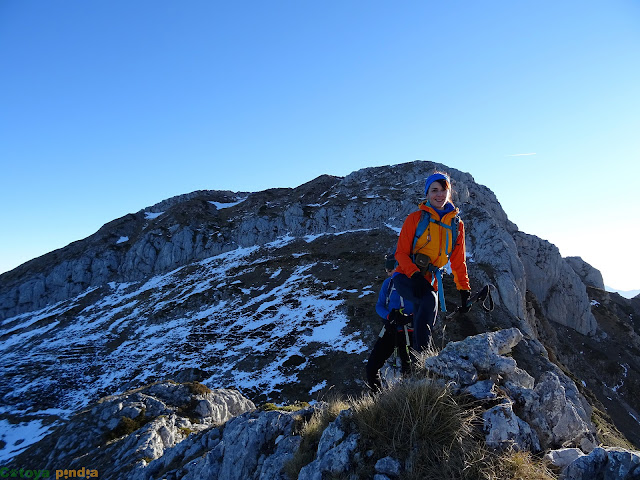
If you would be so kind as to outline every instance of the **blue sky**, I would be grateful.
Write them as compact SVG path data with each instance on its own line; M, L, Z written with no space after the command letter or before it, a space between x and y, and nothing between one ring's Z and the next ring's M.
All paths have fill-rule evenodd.
M325 173L342 176L361 168L425 159L471 173L475 179L493 190L512 221L523 230L555 243L564 255L579 255L603 272L606 285L623 290L640 288L638 250L640 210L640 4L635 1L367 1L221 1L116 0L89 2L85 0L0 0L0 123L1 201L0 272L95 232L106 222L176 195L200 189L255 191L275 187L294 187Z

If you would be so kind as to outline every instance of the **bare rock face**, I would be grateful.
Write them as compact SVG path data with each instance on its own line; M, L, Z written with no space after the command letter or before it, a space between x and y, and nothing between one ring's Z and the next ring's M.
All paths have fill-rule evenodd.
M514 235L525 270L527 281L527 287L536 297L548 319L569 327L585 335L595 335L597 328L597 323L591 311L589 298L582 280L561 256L557 247L534 236L519 232Z
M522 450L534 450L556 448L570 444L590 451L594 447L595 429L590 418L591 411L585 407L586 402L573 382L548 361L545 373L536 379L518 367L514 359L506 356L523 338L522 332L515 328L471 336L462 341L449 343L438 355L426 359L425 365L428 370L451 382L468 393L483 392L488 390L484 384L478 391L472 387L489 381L510 394L511 400L488 411L485 415L485 428L487 432L487 442L494 447L514 446ZM489 396L483 393L476 398L482 399ZM514 411L510 406L513 402L516 407Z
M618 449L597 447L588 455L580 456L566 467L562 473L563 480L634 480L640 478L640 452L627 451Z
M144 465L160 457L194 433L207 431L226 422L236 416L255 409L254 404L236 391L222 389L212 391L200 384L178 384L174 382L164 382L112 397L106 397L90 408L81 412L43 441L31 447L17 457L16 461L38 458L44 467L52 470L63 463L71 468L85 466L86 455L91 454L91 464L108 478L116 467L118 474L111 478L121 478L134 465Z
M514 238L515 231L510 230L510 225L502 225L498 219L476 205L475 201L479 199L480 195L476 194L473 200L474 202L463 210L463 217L465 224L467 249L471 262L478 264L483 268L496 272L492 280L498 291L498 301L514 316L521 319L525 318L525 294L527 287L527 279L525 269ZM486 200L479 203L484 204L491 203Z
M585 261L580 257L575 256L573 257L565 257L565 260L580 278L585 285L605 290L605 286L603 280L602 275L599 270L596 269Z
M514 359L501 355L509 352L523 337L521 332L516 328L472 336L462 341L449 343L437 356L426 358L426 368L443 377L459 382L462 387L471 385L477 382L482 374L487 374L494 379L499 375L508 375L516 372L517 365Z
M485 438L487 445L491 448L499 450L506 450L511 448L522 451L540 452L540 443L536 433L528 424L517 416L513 410L511 403L507 402L496 406L486 411L483 415L484 429L487 434Z
M589 451L595 447L595 429L590 418L591 411L584 408L584 403L574 383L566 377L550 371L543 374L532 391L520 390L517 393L519 400L524 402L523 415L530 425L537 431L542 444L549 448L571 445L579 446L584 450Z

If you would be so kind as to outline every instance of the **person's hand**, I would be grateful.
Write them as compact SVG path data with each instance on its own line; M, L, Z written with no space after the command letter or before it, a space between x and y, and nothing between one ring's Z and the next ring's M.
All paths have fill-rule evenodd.
M396 321L397 324L402 326L405 325L412 323L413 319L413 315L404 313L404 309L400 309Z
M468 303L470 296L470 291L466 290L459 290L460 295L461 303L459 310L461 313L465 313L469 311L470 309L470 305L468 305Z
M415 297L421 298L429 292L433 290L433 288L424 276L419 272L417 272L412 275L411 279L413 284L413 292Z
M387 317L388 323L389 325L393 325L397 323L398 319L402 316L398 310L396 309L392 309L388 315Z

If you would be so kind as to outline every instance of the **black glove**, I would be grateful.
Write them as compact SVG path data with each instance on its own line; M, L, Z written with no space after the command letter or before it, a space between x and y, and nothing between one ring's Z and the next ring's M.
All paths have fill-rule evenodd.
M470 291L466 290L459 290L460 295L461 303L459 310L461 313L465 313L469 311L470 309L470 305L468 305L469 297L470 299Z
M433 288L424 276L419 272L417 272L412 275L411 279L413 284L413 292L415 297L421 298L428 293L433 290Z
M388 325L390 326L398 323L398 321L402 316L398 310L396 309L392 309L388 315L387 317Z
M401 308L398 313L398 315L396 319L396 323L401 326L406 325L412 323L413 319L413 314L408 314L404 313L403 308Z

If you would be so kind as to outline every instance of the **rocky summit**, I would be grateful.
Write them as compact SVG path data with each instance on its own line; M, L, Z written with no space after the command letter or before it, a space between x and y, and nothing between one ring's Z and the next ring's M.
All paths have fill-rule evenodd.
M640 301L604 291L600 273L578 257L562 258L557 248L543 239L517 230L490 189L476 183L471 175L443 165L420 161L357 171L345 177L322 176L296 188L248 192L200 191L176 197L111 222L92 235L0 275L0 361L3 381L0 387L0 462L52 469L94 467L106 478L280 478L302 441L298 429L333 395L361 395L364 363L382 324L373 309L384 275L382 256L393 249L403 220L421 201L424 178L436 169L449 172L467 232L468 268L474 291L490 283L496 305L492 313L475 308L451 321L439 320L435 337L437 352L424 361L424 369L458 395L469 395L486 404L483 416L485 443L498 451L508 445L543 455L569 478L633 478L638 457L633 452L640 444ZM354 472L354 462L372 462L360 448L362 437L343 413L324 430L322 446L298 473L301 479ZM407 469L400 459L381 457L376 476L394 478ZM311 405L295 412L254 408L268 402L284 405L308 401ZM443 285L449 305L458 300L451 276L446 274ZM619 463L627 476L597 477Z

